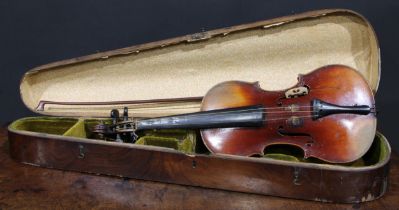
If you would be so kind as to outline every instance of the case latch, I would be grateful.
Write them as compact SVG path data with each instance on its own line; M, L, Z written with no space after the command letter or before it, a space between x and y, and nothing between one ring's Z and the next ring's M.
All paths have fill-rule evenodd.
M294 166L293 177L293 184L296 185L300 185L302 184L300 180L300 176L301 168L295 167Z
M80 144L79 147L79 153L78 157L79 159L83 159L85 156L84 146Z

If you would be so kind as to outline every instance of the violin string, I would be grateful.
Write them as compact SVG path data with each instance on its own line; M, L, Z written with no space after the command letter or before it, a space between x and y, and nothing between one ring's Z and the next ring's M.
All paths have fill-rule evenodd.
M262 122L278 121L279 120L286 120L291 119L286 117L284 118L275 118L262 120ZM296 117L303 118L311 118L316 116L318 115L305 115L303 116L298 116ZM181 123L179 124L172 124L175 126L183 125L183 126L188 124ZM120 129L115 129L118 130L126 130L122 128L118 128Z
M235 110L223 111L215 113L201 113L200 116L210 116L208 117L216 116L220 116L224 114L231 113L238 114L242 114L249 111L253 111L262 110L260 109L248 109L244 110ZM298 110L296 111L284 111L266 112L262 112L262 114L274 114L279 113L277 114L290 113L299 113L314 112L310 110ZM177 117L172 115L173 116L164 116L152 118L155 119L160 118ZM183 114L181 115L186 116L195 115L199 113L188 113L187 114Z
M284 117L278 118L278 117L276 118L268 118L264 120L262 120L262 122L266 122L282 120L288 120L292 117ZM317 115L303 115L301 116L296 116L294 117L303 118L310 118L319 116ZM140 122L140 120L138 120L138 121L126 123L122 123L118 125L128 124L131 124ZM188 124L180 123L181 124L175 123L176 124L172 124L176 126L181 125L186 125Z
M235 113L239 114L243 112L253 111L254 110L256 111L257 109L247 109L245 110L233 110L221 112L215 113L202 113L201 116L218 116L228 113ZM310 110L298 110L296 111L282 111L266 112L262 112L262 114L268 114L285 113L303 113L314 112ZM162 117L151 118L148 120L154 119L165 118L172 117L176 117L174 116L163 116L165 117L160 116ZM118 124L124 124L132 122L133 121L130 121L126 122L121 122ZM193 115L197 114L195 113L189 113L185 116ZM144 120L146 120L145 118Z
M265 108L254 108L252 109L235 110L231 110L221 111L223 110L222 108L220 112L213 113L215 112L209 113L201 113L201 112L182 114L184 117L184 115L186 116L195 115L200 113L201 116L220 116L221 114L232 113L238 113L236 114L252 111L265 110ZM268 112L266 111L261 113L268 114L274 114L279 113L277 114L290 113L300 113L313 112L313 110L289 110L285 111L274 111ZM165 117L160 116L162 117L157 117L154 119L159 118L163 118L172 117L176 117L174 116L163 116ZM375 111L370 111L370 113L375 113ZM307 107L313 107L311 106L306 106ZM302 106L302 107L306 107L304 106Z
M119 133L125 133L134 132L136 131L130 128L116 128L115 132L116 130ZM276 121L281 120L287 120L290 118L274 118L270 119L262 120L264 122ZM306 115L304 116L298 116L296 117L303 118L309 118L317 116L318 115ZM178 125L183 125L183 126L187 124L175 124L173 125L180 126ZM129 124L133 124L133 122L132 122ZM233 127L228 127L231 128L235 128ZM239 128L244 128L242 127L241 127ZM211 127L210 129L212 129Z
M213 113L202 113L201 116L219 116L222 114L231 113L235 113L239 114L245 112L252 111L261 110L261 108L255 108L253 109L237 110L221 111L223 112ZM263 112L261 113L269 114L273 114L280 113L278 114L287 113L293 113L291 114L298 113L311 113L314 111L310 110L298 110L294 111L281 111L267 112ZM172 117L176 117L174 116L163 116L165 117L161 117L151 118L154 119L165 118ZM185 116L189 116L191 114L195 115L197 113L189 113ZM375 113L375 111L370 111L370 113ZM118 123L120 124L124 124L123 121L122 123ZM316 115L310 115L313 116L318 116ZM285 118L280 118L283 119L287 119ZM298 116L296 117L300 117L302 116ZM287 120L289 118L288 116ZM290 117L292 117L291 115Z
M266 122L282 120L287 120L291 118L292 117L283 117L281 118L273 118L262 120L262 122ZM294 117L303 118L310 118L319 116L317 115L303 115L301 116L296 116ZM179 124L172 124L176 126L183 125L183 126L187 124L181 123ZM117 129L117 131L121 131L122 129L122 132L126 130L122 128L118 128L120 129ZM128 124L131 124L139 122L140 121L135 121L137 122L131 122ZM131 130L127 130L128 133ZM133 133L133 130L132 131Z

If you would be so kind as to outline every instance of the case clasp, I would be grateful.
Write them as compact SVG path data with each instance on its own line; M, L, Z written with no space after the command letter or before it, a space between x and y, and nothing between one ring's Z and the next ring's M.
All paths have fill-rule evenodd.
M78 157L79 159L83 159L85 156L84 146L80 144L79 147L79 153Z

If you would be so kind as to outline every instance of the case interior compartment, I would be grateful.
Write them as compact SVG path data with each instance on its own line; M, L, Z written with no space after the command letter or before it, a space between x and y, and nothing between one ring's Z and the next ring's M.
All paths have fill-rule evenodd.
M25 131L37 133L59 135L71 137L91 139L94 141L106 141L97 139L91 131L92 128L97 124L101 122L108 124L112 122L108 119L97 119L81 118L77 119L73 118L47 117L29 117L27 118L23 118L12 123L9 128L20 131ZM205 149L196 147L197 138L196 131L183 129L175 129L171 130L159 130L155 131L151 130L140 132L136 144L143 145L149 145L170 148L189 154L200 151L200 153L205 153Z
M10 129L21 131L59 135L73 137L90 139L94 141L105 141L103 140L93 139L94 137L90 129L96 124L102 121L109 124L109 119L96 119L84 118L76 119L72 118L38 117L31 117L17 120L10 125ZM297 162L338 165L348 167L361 167L374 165L380 162L384 162L389 156L389 149L385 142L377 135L374 140L372 145L367 153L359 159L353 162L345 164L336 164L326 163L315 158L304 159L302 149L293 146L283 145L276 145L270 146L265 149L264 157L273 159ZM162 147L169 148L188 154L210 154L202 142L199 135L197 135L195 130L175 129L171 130L152 130L140 132L136 144ZM261 157L252 157L256 159Z

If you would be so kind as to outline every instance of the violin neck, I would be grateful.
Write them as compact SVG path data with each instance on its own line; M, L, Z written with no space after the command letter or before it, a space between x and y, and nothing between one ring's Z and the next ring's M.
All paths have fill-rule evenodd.
M265 118L263 107L264 106L258 105L254 106L247 106L235 108L231 108L214 110L198 112L186 114L170 116L148 119L141 120L137 122L136 127L137 130L160 129L177 129L181 128L188 129L197 129L216 128L239 127L259 127L263 125Z

